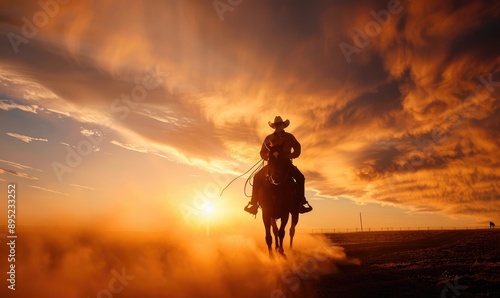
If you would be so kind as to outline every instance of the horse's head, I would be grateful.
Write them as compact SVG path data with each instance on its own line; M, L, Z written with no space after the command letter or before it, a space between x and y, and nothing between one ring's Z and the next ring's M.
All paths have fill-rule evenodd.
M277 185L283 182L287 178L289 170L290 162L289 157L284 154L282 148L283 144L279 144L281 145L268 146L269 151L268 168L268 176L271 183Z

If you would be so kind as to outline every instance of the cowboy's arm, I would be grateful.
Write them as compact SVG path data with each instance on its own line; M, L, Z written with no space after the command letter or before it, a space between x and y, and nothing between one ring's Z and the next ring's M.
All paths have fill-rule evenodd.
M290 155L290 158L298 158L300 156L301 152L301 145L296 139L293 135L291 139L292 143L292 147L293 151Z
M265 147L265 142L264 142L261 147L260 154L261 158L267 161L269 157L268 154L269 156L268 152L269 152L266 146Z

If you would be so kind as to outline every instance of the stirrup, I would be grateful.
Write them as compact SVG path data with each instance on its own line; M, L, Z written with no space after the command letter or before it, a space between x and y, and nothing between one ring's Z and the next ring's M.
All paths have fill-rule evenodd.
M299 209L299 213L304 214L302 213L307 213L313 210L312 206L306 201L305 204L301 204L300 208ZM306 205L308 206L303 206Z
M250 202L244 207L244 211L245 211L255 216L257 215L258 209L258 205L256 204L252 205Z

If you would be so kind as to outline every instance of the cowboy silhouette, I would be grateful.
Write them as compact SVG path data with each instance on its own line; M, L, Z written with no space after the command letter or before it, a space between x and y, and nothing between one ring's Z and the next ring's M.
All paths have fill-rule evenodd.
M287 155L289 159L298 158L301 153L301 145L292 134L284 131L285 128L289 126L290 122L289 120L283 121L280 116L276 116L273 122L268 122L269 126L275 130L274 132L266 137L262 145L260 152L260 157L268 162L269 156L269 147L276 145L282 145L282 153ZM311 212L312 208L308 203L305 197L305 177L296 166L291 165L290 175L295 181L297 198L300 200L301 205L299 211L301 213ZM247 205L244 210L254 215L257 213L258 205L257 190L259 189L266 178L266 166L255 174L253 184L251 201Z

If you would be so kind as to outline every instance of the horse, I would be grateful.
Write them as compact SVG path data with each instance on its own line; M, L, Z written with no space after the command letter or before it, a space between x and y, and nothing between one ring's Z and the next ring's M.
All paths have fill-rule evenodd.
M490 222L489 225L490 225L490 229L495 228L495 223L494 222Z
M276 249L279 254L286 258L284 251L283 244L285 233L285 229L289 219L290 212L294 210L293 206L296 201L295 187L295 183L290 174L290 170L293 165L288 157L282 153L282 145L276 145L274 146L269 146L269 155L266 178L259 190L259 201L262 211L262 217L265 229L266 236L265 238L270 257L273 257L272 248L272 238L270 228L273 227L273 233L275 236ZM298 207L295 222L295 226L298 221ZM277 219L280 219L280 228L277 227ZM292 215L292 220L295 218Z
M289 202L291 203L290 214L291 218L290 219L291 225L289 231L290 240L289 247L291 249L293 249L293 241L295 233L295 229L299 221L300 206L301 206L300 202L297 197L296 202ZM274 229L273 232L276 238L278 234L274 233ZM263 168L267 170L267 166Z

